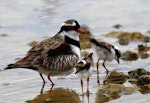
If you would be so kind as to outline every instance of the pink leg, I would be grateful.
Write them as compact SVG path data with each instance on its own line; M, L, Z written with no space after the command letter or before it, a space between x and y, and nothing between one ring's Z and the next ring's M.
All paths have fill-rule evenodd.
M96 64L97 70L97 81L98 85L100 85L100 81L98 67L99 69L99 60L100 60L99 58Z
M109 71L106 67L105 64L106 58L102 64L106 71L107 75L108 75Z
M50 74L48 74L47 77L51 83L52 86L54 86L54 84L50 77Z
M82 95L84 95L83 88L83 82L81 78L81 85L82 91Z
M89 76L87 79L87 94L91 93L89 91Z

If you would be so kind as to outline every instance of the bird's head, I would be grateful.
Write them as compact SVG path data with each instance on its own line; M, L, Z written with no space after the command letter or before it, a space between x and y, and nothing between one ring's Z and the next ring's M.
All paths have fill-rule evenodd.
M72 19L68 19L70 20L66 20L63 24L62 22L61 30L59 31L63 32L63 31L67 32L74 31L80 33L84 33L84 31L80 29L80 25L79 24L76 20Z

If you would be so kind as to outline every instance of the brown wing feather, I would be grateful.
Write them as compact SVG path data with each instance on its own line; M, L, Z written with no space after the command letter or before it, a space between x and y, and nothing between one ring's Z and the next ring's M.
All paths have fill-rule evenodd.
M105 50L109 52L111 52L110 49L110 48L114 46L110 44L105 42L100 42L99 41L100 45L102 45Z
M64 43L62 44L58 47L54 49L49 48L51 49L48 50L48 56L50 56L48 57L57 55L61 54L65 54L67 52L71 51L71 48L68 44Z
M31 68L31 66L36 65L37 68L39 66L40 68L40 64L42 66L43 59L48 56L49 52L50 52L49 50L53 51L57 51L57 48L64 43L63 39L64 38L59 35L55 35L54 37L46 39L42 41L37 45L33 47L28 51L26 56L15 63L12 68L16 68L20 67L23 68Z

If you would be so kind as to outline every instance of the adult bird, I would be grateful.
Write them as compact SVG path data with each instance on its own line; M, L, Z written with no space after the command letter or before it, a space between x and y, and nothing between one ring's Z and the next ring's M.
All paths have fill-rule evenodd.
M103 63L102 64L106 71L107 75L108 75L109 70L106 68L105 63L107 61L111 61L115 59L119 64L119 58L121 57L121 53L120 52L117 48L112 45L108 43L99 41L94 38L91 38L90 41L94 47L95 50L98 56L98 59L96 64L97 70L97 83L100 84L99 79L99 70L98 72L99 65L99 61L102 60L103 60Z
M83 33L83 32L80 28L80 26L78 22L75 20L71 19L69 20L68 20L63 23L62 24L60 30L57 34L50 38L48 38L42 41L41 42L30 49L25 56L18 61L12 64L9 64L4 70L16 68L25 68L33 70L39 72L39 73L45 85L45 80L42 75L42 74L46 74L47 76L47 77L51 83L51 85L54 85L54 83L50 77L50 76L67 75L73 72L75 70L73 69L80 57L80 52L79 33Z
M92 65L93 67L93 58L92 57L93 53L90 53L88 56L83 59L79 61L78 62L75 66L76 68L76 72L74 73L78 75L77 76L80 78L81 82L80 80L81 83L82 93L82 96L84 94L83 89L83 79L86 79L87 81L87 90L86 94L89 94L89 79L93 72Z

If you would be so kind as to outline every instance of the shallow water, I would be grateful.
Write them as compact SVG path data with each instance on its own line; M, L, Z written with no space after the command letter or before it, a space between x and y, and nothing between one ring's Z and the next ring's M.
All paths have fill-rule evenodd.
M118 44L117 43L116 39L108 38L104 38L99 35L116 29L112 28L112 26L119 23L124 26L119 31L139 31L145 34L150 35L146 33L150 28L149 17L150 19L150 7L149 9L150 1L148 0L138 0L134 1L118 0L92 0L94 1L86 0L76 0L76 2L73 0L32 0L28 1L22 0L1 0L0 3L0 66L0 70L8 64L16 61L16 59L21 57L25 55L26 51L30 48L27 44L33 40L43 40L45 36L52 36L57 33L60 27L62 22L69 18L77 19L81 24L85 24L89 26L91 30L94 35L111 43L118 46L122 51L135 47L137 43L132 43L128 46L123 47ZM22 69L16 69L0 72L0 103L24 103L25 101L34 99L38 94L39 96L42 86L42 81L38 73L30 70ZM81 92L80 81L73 73L64 79L60 79L57 77L52 78L56 84L55 88L61 87L64 89L69 88L67 89L75 90L79 95ZM120 70L126 73L130 70L134 69L138 67L142 67L149 70L150 64L149 59L143 60L139 59L139 60L135 62L129 63L122 61L119 66L115 61L107 64L111 71L113 68L117 68L119 72ZM120 98L116 100L109 102L112 103L149 103L150 99L149 98L150 94L141 94L137 92L130 95L124 95ZM96 85L96 74L94 73L91 79L90 84L90 91L93 93L89 96L89 103L95 103L96 93L99 87L95 87ZM50 87L49 81L45 86L43 92L49 91ZM102 82L105 75L104 69L101 69L100 73ZM84 103L88 102L86 95L84 98ZM6 36L2 36L2 34L7 34ZM80 96L81 102L83 98ZM96 58L93 59L96 60Z

